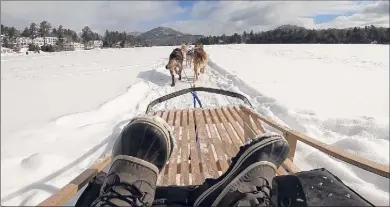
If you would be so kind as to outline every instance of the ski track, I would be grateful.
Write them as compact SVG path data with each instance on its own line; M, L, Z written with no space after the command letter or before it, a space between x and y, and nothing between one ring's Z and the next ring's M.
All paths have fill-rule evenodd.
M29 151L30 156L22 160L7 160L4 165L20 162L20 166L14 169L22 174L24 169L29 169L29 178L23 183L18 183L11 186L2 186L10 192L1 198L1 203L5 205L36 205L66 184L91 165L95 160L109 155L113 143L121 130L133 116L145 113L148 104L156 98L178 90L190 87L193 75L192 69L185 67L182 81L176 80L176 86L171 88L169 71L165 69L167 59L163 58L152 64L152 69L138 74L139 81L129 86L125 93L103 104L95 110L58 117L41 128L28 130L14 135L17 140L23 141L25 145L33 144L34 140L41 136L49 137L50 142L43 146L37 147ZM249 86L236 75L228 72L210 59L205 74L201 74L195 85L230 90L244 94L251 102L256 111L285 125L312 136L317 137L324 142L351 152L363 149L370 149L370 145L384 144L388 144L388 127L380 128L375 127L370 118L333 120L322 120L312 112L308 111L291 112L284 106L273 99L265 96ZM374 186L378 190L380 199L388 196L388 179L382 178L332 158L325 154L298 143L294 162L302 169L309 169L326 166L330 171L337 175L353 188L371 200L378 195L368 189L362 189L361 186ZM238 99L202 92L197 93L204 107L214 107L242 103ZM188 108L193 108L192 96L187 94L156 105L154 110ZM81 146L94 146L85 150L82 154L75 154L71 151L67 154L58 154L53 147L70 142L76 143ZM53 74L50 76L79 75L88 73L104 72L106 69L76 73ZM382 163L387 160L381 155L371 154L367 152L366 156L371 157ZM123 70L133 65L123 65L109 70ZM378 137L365 137L373 131L379 133ZM351 144L355 139L360 139L361 145ZM62 67L83 67L83 65L65 65ZM77 196L67 204L74 205L77 200ZM2 76L2 79L24 77ZM266 125L265 125L266 130L275 131ZM26 78L40 78L36 77L23 76ZM36 58L48 58L37 56ZM389 201L383 200L384 204ZM16 71L22 69L12 69Z

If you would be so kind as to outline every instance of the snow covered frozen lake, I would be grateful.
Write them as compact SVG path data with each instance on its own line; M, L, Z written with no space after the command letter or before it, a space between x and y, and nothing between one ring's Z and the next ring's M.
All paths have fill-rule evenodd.
M97 159L109 154L112 141L129 119L138 114L144 113L149 102L158 97L189 86L193 75L192 69L186 68L183 80L174 87L170 87L170 76L165 66L173 47L153 47L147 48L110 49L53 53L6 55L1 58L1 205L36 205L69 182ZM383 164L389 164L389 45L220 45L216 46L205 46L211 60L206 70L206 75L201 76L197 86L215 87L243 93L249 98L257 111L321 141L344 150ZM303 170L326 167L351 187L376 205L389 205L389 180L344 163L298 142L294 163ZM202 93L198 93L203 105L210 106L227 105L238 100ZM174 99L160 105L160 109L193 107L190 95Z

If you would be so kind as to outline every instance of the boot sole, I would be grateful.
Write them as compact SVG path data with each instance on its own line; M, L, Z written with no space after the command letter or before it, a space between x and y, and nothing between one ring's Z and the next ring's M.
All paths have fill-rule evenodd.
M254 153L261 149L265 146L271 144L275 142L280 141L286 142L285 139L278 135L259 142L250 147L242 153L237 161L234 165L230 172L220 181L209 188L198 197L194 203L194 206L199 206L211 193L222 185L224 185L230 181L228 180L230 180L236 176L237 172L236 172L244 161Z
M174 137L173 131L171 128L162 118L155 116L143 115L145 116L140 116L131 120L128 125L129 126L133 123L145 123L151 125L152 125L160 129L166 135L165 138L166 142L168 143L168 147L170 151L168 156L167 158L167 162L170 158L172 153L175 146L174 144L173 135Z
M276 165L268 161L261 161L259 162L253 163L253 164L249 166L245 169L232 180L224 189L218 196L213 203L212 206L217 206L218 204L230 190L234 186L238 183L240 183L241 178L242 178L249 172L253 169L259 166L266 165L274 169L276 173L277 168Z

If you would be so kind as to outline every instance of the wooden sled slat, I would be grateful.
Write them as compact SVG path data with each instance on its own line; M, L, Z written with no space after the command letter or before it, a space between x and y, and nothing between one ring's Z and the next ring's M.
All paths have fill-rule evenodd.
M175 147L169 160L168 176L167 185L172 185L176 184L177 167L178 155L179 147ZM181 115L180 111L170 111L168 124L172 126L174 126L174 145L176 146L180 146L180 142L179 138L180 134L180 115Z
M204 178L213 178L218 176L218 171L211 145L211 139L207 131L204 115L200 109L196 109L195 112L196 120L198 131L198 139L199 137L198 143L199 151L201 159L200 161L202 168Z
M163 168L159 175L157 182L157 184L163 185L167 183L169 164L169 160L168 162ZM169 111L163 111L161 115L161 118L167 122L168 122L168 119Z
M239 148L242 144L242 142L240 138L236 136L235 132L234 131L231 127L229 122L228 122L221 109L220 108L216 108L215 111L220 121L224 127L227 133L230 138L229 138L234 145L235 147L234 155L232 157L238 152Z
M245 131L233 118L230 112L226 107L222 107L222 111L224 116L225 116L227 120L233 127L233 129L238 136L241 144L245 142L245 136L244 131Z
M191 183L193 185L203 182L204 178L202 174L201 175L200 167L198 149L196 141L195 131L195 127L194 110L190 109L189 112L189 123L188 127L189 127L190 154L191 178L192 176Z
M210 112L209 110L204 110L204 113L207 125L210 133L212 146L213 146L216 152L217 158L217 165L218 169L221 173L226 171L227 170L229 166L227 161L228 157L228 156L224 150L223 149L222 141L218 138L217 132L215 127L211 119Z
M249 113L246 113L241 110L240 109L240 108L236 106L234 107L230 107L230 109L234 114L238 114L235 116L237 120L240 120L243 124L245 135L245 142L249 140L248 139L254 138L257 134L261 134L262 132L262 131L258 129L258 125L257 127L253 122L252 118Z
M180 185L189 185L189 159L188 161L189 155L189 139L188 116L188 112L190 112L186 109L185 108L182 112L182 132L181 151L181 155L180 174Z
M245 113L249 115L248 119L250 123L244 122L249 128L250 129L254 132L254 136L261 134L265 132L264 128L262 127L260 122L258 120L257 123L255 117L253 117L253 115L249 113ZM246 117L244 115L245 111L244 113L238 106L234 106L229 108L232 112L233 111L238 114L241 119L242 116Z
M211 119L217 129L218 134L224 149L225 149L225 151L228 156L229 157L233 157L238 150L232 142L229 137L229 136L226 131L222 128L222 124L219 120L214 109L210 109L209 111L211 116Z

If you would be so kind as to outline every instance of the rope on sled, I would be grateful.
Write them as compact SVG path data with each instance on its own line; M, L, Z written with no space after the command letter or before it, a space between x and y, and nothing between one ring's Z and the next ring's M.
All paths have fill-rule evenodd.
M201 109L202 107L203 109L202 104L198 96L196 91L192 91L191 93L193 97L194 108L196 108L196 104L197 102L199 106L200 106ZM198 140L199 140L198 135L197 125L195 121L194 128L195 126L195 138L196 144L200 147ZM188 76L183 68L183 71L185 75L187 80L188 80ZM191 88L194 88L195 86L195 84L193 84L189 83ZM189 158L187 159L191 160L191 153L190 151ZM194 117L195 119L196 121L196 117Z
M199 98L196 92L197 91L195 91L191 92L191 93L193 97L194 108L196 108L196 102L198 102L198 103L201 109L202 108L203 108ZM198 132L196 122L195 123L195 132L196 144L198 144ZM195 118L196 120L196 117Z
M196 102L197 102L201 109L202 108L203 108L200 100L196 92L197 91L192 91L191 93L193 97L194 108L196 108Z

